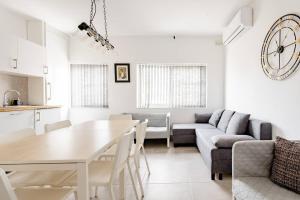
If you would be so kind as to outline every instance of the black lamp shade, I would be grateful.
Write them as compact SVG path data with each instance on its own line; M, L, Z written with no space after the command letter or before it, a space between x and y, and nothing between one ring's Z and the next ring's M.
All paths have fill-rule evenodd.
M82 32L82 30L86 30L90 27L84 22L82 22L78 27Z

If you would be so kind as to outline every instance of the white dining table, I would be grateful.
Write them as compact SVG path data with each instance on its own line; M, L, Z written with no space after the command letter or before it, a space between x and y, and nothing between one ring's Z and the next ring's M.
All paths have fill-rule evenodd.
M77 171L77 184L78 200L89 200L88 177L88 167L89 163L98 158L103 152L117 141L119 137L133 128L140 122L137 120L99 120L97 121L90 121L69 127L50 132L46 134L30 136L10 144L0 145L0 167L6 171L26 171L73 170ZM121 200L125 198L124 172L122 172L120 176L120 194Z

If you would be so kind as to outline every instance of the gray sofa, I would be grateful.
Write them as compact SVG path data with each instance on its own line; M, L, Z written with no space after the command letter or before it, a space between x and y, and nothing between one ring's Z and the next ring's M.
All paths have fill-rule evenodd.
M148 119L148 125L146 133L146 139L166 139L167 141L167 147L171 146L170 145L170 113L163 114L159 113L153 113L155 114L147 113L124 113L132 115L132 119L134 120L138 120L143 121L146 119Z
M275 184L269 179L270 175L271 168L274 155L274 141L244 141L242 142L237 142L233 147L233 180L232 189L233 195L236 200L293 200L300 200L300 195L294 192L288 190Z
M232 147L235 142L247 140L268 140L272 139L272 128L270 123L269 123L254 119L247 120L247 123L245 129L245 133L241 134L232 134L226 133L226 129L230 121L235 112L231 111L233 114L228 116L229 112L226 112L227 116L223 116L224 114L221 115L219 124L213 125L209 124L209 118L201 123L185 124L174 124L172 128L173 130L173 137L174 145L176 146L180 144L191 143L195 143L199 150L204 161L211 171L211 179L215 181L215 175L218 174L221 181L223 174L231 174L232 170ZM222 120L222 117L226 119L227 120Z

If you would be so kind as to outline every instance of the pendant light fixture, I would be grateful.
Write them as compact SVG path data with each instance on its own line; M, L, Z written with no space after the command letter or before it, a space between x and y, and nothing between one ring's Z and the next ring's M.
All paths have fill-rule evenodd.
M96 0L91 0L91 4L90 17L89 25L85 22L83 22L78 26L79 30L84 31L86 31L86 33L89 37L93 37L95 41L96 42L100 42L102 46L105 46L107 50L113 50L114 48L114 46L109 42L108 37L107 24L106 5L105 0L103 0L104 22L105 33L105 37L102 36L96 29L93 23L97 10Z

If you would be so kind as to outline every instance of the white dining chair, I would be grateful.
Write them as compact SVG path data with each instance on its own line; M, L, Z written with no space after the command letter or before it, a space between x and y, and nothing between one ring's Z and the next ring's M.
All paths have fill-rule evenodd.
M98 160L92 161L89 165L89 170L88 168L89 176L89 183L90 191L94 187L108 187L111 200L115 200L115 195L113 189L113 182L120 174L125 168L127 165L129 168L129 172L132 183L134 184L133 176L131 170L129 163L129 157L133 140L133 135L134 131L133 130L121 137L118 142L117 145L116 155L114 160ZM65 180L62 184L63 185L76 186L77 180L77 176L76 174L71 177ZM138 200L138 195L136 190L134 186L135 197Z
M128 114L113 114L109 116L109 120L132 120L132 115Z
M45 124L45 131L46 133L52 131L57 130L63 128L70 127L72 125L70 121L71 120L63 120L65 121L61 121L50 124Z
M148 161L144 147L144 142L146 134L147 124L148 124L148 120L146 119L145 121L141 123L136 126L136 144L132 144L132 146L130 154L130 158L133 158L135 166L135 169L138 180L140 186L142 197L144 197L144 192L141 177L139 170L139 156L141 151L142 151L146 164L149 175L150 173L150 169ZM110 158L114 158L116 155L117 149L116 145L114 145L101 155L99 159L108 157Z
M68 177L72 175L75 172L71 171L63 170L61 171L15 171L8 173L8 177L12 186L12 187L16 188L32 186L43 186L47 185L51 186L55 186L59 184ZM38 137L33 129L22 129L24 130L17 131L12 133L0 135L0 145L7 145L11 143L16 142L20 140L25 140L31 136L35 136Z
M74 191L73 189L69 188L18 188L14 190L11 185L3 169L0 169L0 199L3 200L66 200Z

